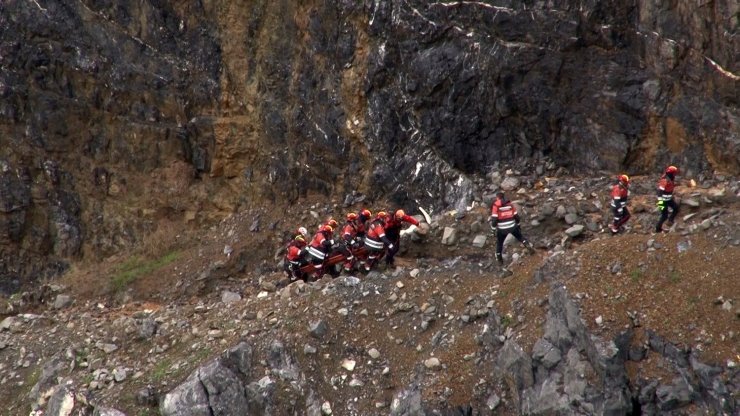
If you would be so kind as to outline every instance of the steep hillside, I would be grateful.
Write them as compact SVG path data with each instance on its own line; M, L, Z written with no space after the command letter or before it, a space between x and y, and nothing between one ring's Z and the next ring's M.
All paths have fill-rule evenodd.
M532 161L580 172L598 170L653 173L668 163L678 163L689 176L738 173L738 2L588 1L581 2L473 1L452 2L402 1L273 1L229 2L8 0L0 6L0 274L0 291L13 292L34 279L56 276L78 261L96 262L136 246L164 222L205 228L236 212L286 204L317 195L348 202L359 196L436 209L464 207L485 190L484 177L498 161Z
M258 414L344 414L353 415L612 413L734 414L740 383L738 336L740 286L733 266L740 253L738 181L707 181L692 189L686 180L679 189L683 213L670 234L649 234L655 219L649 178L633 178L632 218L627 233L613 237L604 232L609 215L604 208L610 179L548 177L517 192L526 235L536 243L537 253L529 256L516 243L505 248L510 275L494 263L490 237L481 249L471 245L474 236L487 234L487 209L479 205L463 212L434 212L430 233L405 240L399 269L288 285L272 254L294 224L312 225L329 215L340 216L339 208L318 201L280 211L239 212L198 237L172 230L170 247L152 258L118 259L75 271L53 285L11 300L12 316L0 323L0 376L5 386L0 401L10 403L9 414L27 414L29 408L41 408L54 416L65 401L83 414L95 408L102 414L174 414L171 406L240 415L247 408ZM455 228L458 237L450 244L440 244L444 227ZM583 224L581 235L567 238L564 230ZM500 179L529 180L511 172Z

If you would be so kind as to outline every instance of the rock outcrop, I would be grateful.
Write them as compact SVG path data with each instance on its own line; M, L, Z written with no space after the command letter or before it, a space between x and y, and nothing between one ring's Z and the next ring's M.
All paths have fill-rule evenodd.
M356 2L251 2L247 5L222 2L179 3L24 1L10 0L0 10L0 203L0 246L3 290L14 290L26 279L57 274L79 255L108 256L151 232L162 218L206 224L236 210L292 201L315 192L342 198L358 190L372 199L387 196L401 204L414 200L427 206L465 207L495 162L538 160L569 169L651 171L671 161L689 172L740 172L738 144L737 3L727 0L706 3L561 1L532 4L519 1L469 2Z

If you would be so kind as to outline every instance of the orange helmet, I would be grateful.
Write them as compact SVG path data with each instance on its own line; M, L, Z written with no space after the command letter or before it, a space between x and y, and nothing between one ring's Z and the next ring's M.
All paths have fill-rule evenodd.
M395 212L395 218L399 220L403 218L406 214L405 213L402 209L400 209Z
M676 167L672 165L668 167L667 167L665 171L666 174L673 174L675 175L679 173L679 169Z
M338 225L337 221L332 218L331 218L324 224L327 225L328 225L333 228L336 228Z
M355 213L349 213L345 215L347 216L346 217L347 221L355 221L358 217L359 216Z
M622 174L617 177L618 181L626 187L627 186L629 186L630 182L630 178L626 175Z
M387 217L387 213L384 211L380 211L375 215L379 218L381 218L383 219Z
M366 218L368 218L372 217L372 215L371 211L367 209L364 209L360 211L360 215Z
M327 224L327 225L322 226L321 231L331 233L333 232L333 227Z

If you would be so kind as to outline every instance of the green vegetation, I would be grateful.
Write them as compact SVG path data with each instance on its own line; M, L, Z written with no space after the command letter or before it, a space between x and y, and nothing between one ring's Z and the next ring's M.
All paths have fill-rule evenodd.
M637 283L641 277L642 275L642 273L640 269L633 269L630 274L630 278L632 283Z
M172 363L169 358L163 358L160 362L156 364L152 371L152 380L157 381L162 381L165 376L170 368Z
M671 283L677 283L681 281L681 277L679 273L676 271L672 271L670 274L669 278Z
M146 260L135 256L126 261L116 268L116 272L111 281L113 288L117 291L122 290L141 276L152 272L173 262L179 257L180 253L176 251L172 251L157 259L151 260Z
M507 314L501 317L501 325L503 329L505 329L512 325L513 319L511 315Z

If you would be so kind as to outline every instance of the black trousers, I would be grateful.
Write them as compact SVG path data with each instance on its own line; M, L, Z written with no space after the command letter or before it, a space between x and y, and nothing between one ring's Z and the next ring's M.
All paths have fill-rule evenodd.
M671 222L673 222L679 210L678 204L676 203L674 199L670 199L672 200L666 201L661 211L660 217L658 222L656 226L656 231L661 232L663 223L668 219ZM671 211L669 218L669 207Z
M505 238L511 233L518 241L522 242L526 241L522 234L519 226L517 226L512 228L503 230L498 229L496 233L497 240L496 251L497 257L500 257L502 254Z
M622 208L622 212L619 212L619 208L612 207L613 217L613 225L615 229L618 229L628 221L631 216L626 206Z

